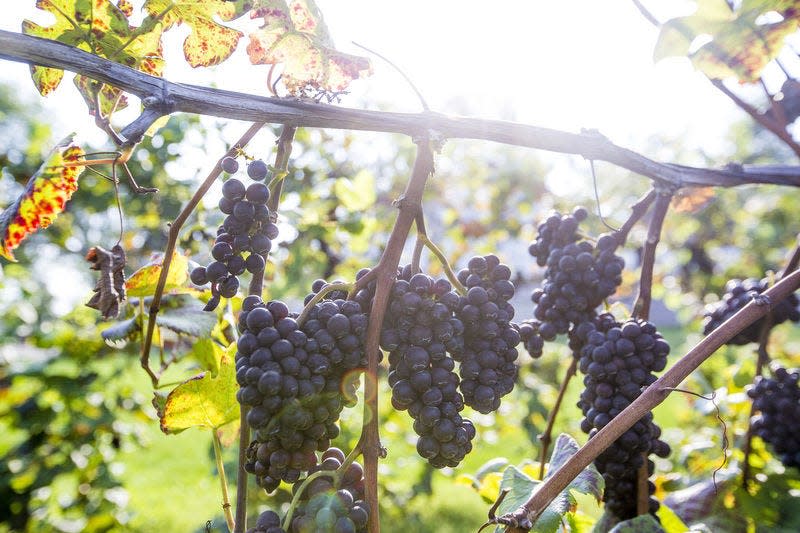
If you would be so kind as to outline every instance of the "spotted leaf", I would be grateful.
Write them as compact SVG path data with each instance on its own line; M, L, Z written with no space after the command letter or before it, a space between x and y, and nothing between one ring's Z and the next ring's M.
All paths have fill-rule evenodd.
M78 177L81 171L80 167L67 165L79 161L85 153L81 148L73 144L71 136L61 142L27 183L25 190L19 197L0 214L0 235L2 239L0 247L0 255L10 260L16 261L12 252L29 235L41 228L45 228L51 224L58 214L64 210L66 204L78 187Z
M252 12L252 18L264 18L264 26L251 34L247 52L253 64L283 64L282 80L291 94L298 95L311 91L334 93L345 91L352 81L371 73L371 65L368 58L343 53L336 50L320 12L313 0L262 0L259 7Z
M236 48L243 34L237 30L218 23L215 18L225 21L233 20L248 11L252 5L252 1L239 0L235 2L220 0L184 0L180 2L169 0L147 0L144 5L144 10L152 17L159 17L165 31L176 25L184 23L192 29L184 42L183 49L186 60L194 67L216 65L227 59Z

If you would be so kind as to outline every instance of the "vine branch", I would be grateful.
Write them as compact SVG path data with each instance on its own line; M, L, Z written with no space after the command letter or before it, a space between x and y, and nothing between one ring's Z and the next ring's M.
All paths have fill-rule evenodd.
M506 516L508 523L523 523L528 519L532 524L544 510L563 489L607 447L647 413L667 398L671 390L675 388L719 348L734 337L740 331L768 313L772 307L800 288L800 271L794 271L764 293L772 304L768 305L752 301L745 306L700 342L679 360L656 381L643 391L641 395L583 446L558 470L551 475L525 503L512 513ZM505 531L512 532L526 531L524 529L509 527Z
M72 71L122 89L141 98L145 106L145 113L121 131L128 143L138 142L148 127L160 116L175 112L185 112L239 120L277 123L286 125L398 133L415 137L425 135L432 130L444 138L480 139L561 153L581 155L585 158L606 161L651 179L677 186L716 186L729 187L747 184L766 183L800 187L800 166L767 167L751 166L734 166L723 169L700 168L657 162L635 152L618 146L596 132L571 133L552 129L504 121L448 116L436 112L398 113L354 109L296 100L265 97L192 85L169 82L58 42L0 29L0 58L25 63Z
M672 197L672 192L659 191L655 200L654 212L648 228L648 232L644 248L640 279L639 293L633 311L635 317L647 320L649 316L652 294L653 273L655 262L655 254L660 238L663 225Z

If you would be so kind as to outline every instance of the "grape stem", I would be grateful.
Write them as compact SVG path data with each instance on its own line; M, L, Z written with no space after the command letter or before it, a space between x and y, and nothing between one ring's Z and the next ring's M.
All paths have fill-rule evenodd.
M562 381L554 406L549 412L546 429L539 437L541 443L539 479L543 481L545 472L545 465L549 446L552 441L552 433L556 417L571 379L576 373L578 361L578 357L573 356L570 364Z
M316 304L323 300L329 293L336 291L350 291L353 287L353 283L331 283L325 285L305 306L303 310L296 320L298 328L302 326L308 318L308 316Z
M212 428L212 438L217 469L219 474L222 492L222 506L229 532L234 530L234 518L231 511L231 505L229 497L228 486L222 455L221 444L216 428Z
M417 238L417 242L428 248L431 253L438 259L448 279L456 291L461 295L465 295L467 292L466 288L461 284L443 252L428 237L424 230L424 224L421 225L417 222L418 233ZM420 227L423 229L419 232Z
M649 209L650 205L655 201L657 194L655 189L652 189L647 193L634 204L631 209L632 211L630 216L620 229L616 231L614 235L619 246L624 245L627 239L629 233L632 228L646 213Z
M675 388L716 351L745 328L767 314L774 307L800 287L800 272L795 271L785 277L764 293L772 304L766 305L751 301L720 326L703 339L671 367L656 381L644 390L642 394L582 447L543 483L533 495L516 510L502 517L503 523L512 524L533 523L547 507L568 485L571 481L614 441L656 406L664 401ZM506 532L527 531L531 529L512 525L507 527Z
M338 468L336 471L326 470L320 470L309 475L304 479L295 493L290 504L290 506L286 513L282 527L284 530L289 531L289 529L294 512L302 495L305 491L310 483L316 479L322 477L329 477L333 479L335 485L338 482L340 475Z
M365 347L368 358L364 389L365 400L361 440L364 463L365 489L365 499L370 510L368 526L368 533L379 533L380 529L377 483L378 458L386 453L380 444L378 410L378 362L380 333L392 286L396 277L397 269L410 229L421 209L421 200L427 180L433 171L433 155L429 140L427 137L417 140L417 153L411 177L402 198L396 204L400 210L381 258L371 273L376 279L376 290L370 314ZM365 286L368 282L368 276L364 276L357 285Z

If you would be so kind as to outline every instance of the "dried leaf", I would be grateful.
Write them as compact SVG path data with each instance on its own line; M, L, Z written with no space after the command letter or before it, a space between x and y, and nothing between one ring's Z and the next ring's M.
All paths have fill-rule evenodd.
M278 0L262 0L258 9L253 10L252 18L264 17L264 26L251 34L247 50L252 64L284 64L282 78L287 90L294 95L301 95L309 91L320 91L334 94L345 90L353 80L371 74L371 65L368 58L342 53L336 50L320 12L313 0Z
M90 248L86 256L86 260L92 263L91 269L100 271L100 276L94 289L95 293L86 305L100 311L103 319L116 318L119 313L119 307L126 297L124 270L126 262L124 250L118 243L110 251L98 246Z
M715 191L713 187L695 187L683 189L674 195L672 202L672 207L675 211L691 213L696 212L704 208L711 200L715 196Z
M78 187L78 177L82 169L74 166L64 166L64 163L75 163L85 154L80 147L72 144L71 136L61 141L29 181L24 192L0 214L0 255L15 262L12 250L18 247L27 236L41 228L45 228L51 224L58 214L64 210L66 204Z

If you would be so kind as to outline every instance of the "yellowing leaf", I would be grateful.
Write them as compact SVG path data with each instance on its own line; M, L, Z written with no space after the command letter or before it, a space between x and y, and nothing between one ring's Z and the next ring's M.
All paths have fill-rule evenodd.
M212 377L210 373L202 373L177 386L168 396L159 415L161 428L164 433L177 433L192 427L203 427L215 429L239 418L239 405L235 395L238 385L235 379L234 357L236 346L233 342L220 361L220 370L216 377Z
M162 260L160 258L149 265L145 266L134 272L126 282L126 289L129 297L137 297L150 296L154 294L162 268ZM179 287L185 284L188 278L188 259L184 256L175 251L172 258L164 290L168 290L174 288Z
M217 17L224 21L232 20L247 11L252 3L243 1L231 2L220 0L184 0L177 2L170 0L147 0L142 8L153 17L163 15L161 19L165 31L184 22L191 28L191 32L185 39L183 48L186 59L192 67L216 65L227 59L236 48L243 34L237 30L220 24L213 19Z
M715 192L714 187L695 187L679 191L674 197L672 201L672 208L679 212L697 212L707 205L714 196Z
M15 262L12 250L18 247L27 236L41 228L46 228L64 209L66 204L78 187L78 177L82 168L74 166L64 166L65 163L73 163L79 161L84 154L81 148L73 144L71 136L62 141L30 179L24 192L0 214L0 255Z
M346 90L352 80L371 74L371 65L368 58L341 53L335 49L321 14L313 0L262 0L259 8L253 11L252 18L264 17L264 26L251 34L247 50L252 64L283 64L282 78L289 92L295 96L310 90L335 93Z

